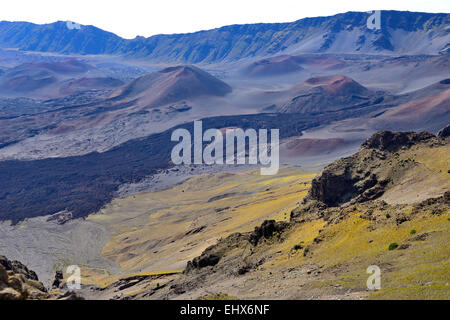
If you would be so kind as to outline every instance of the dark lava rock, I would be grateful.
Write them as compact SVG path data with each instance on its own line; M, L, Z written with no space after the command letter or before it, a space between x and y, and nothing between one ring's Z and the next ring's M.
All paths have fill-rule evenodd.
M427 233L423 233L421 234L416 236L411 239L411 241L424 241L428 238L429 234Z
M23 300L27 299L36 300L47 299L51 297L44 285L38 281L35 273L29 269L19 261L9 261L5 256L0 256L0 300Z
M280 232L284 230L289 224L285 222L277 222L274 220L265 220L261 226L259 227L255 227L255 230L250 234L250 238L249 240L252 245L256 246L261 238L269 238L276 232Z
M234 233L226 238L221 240L216 244L209 247L199 256L188 262L184 273L189 273L190 271L216 265L228 252L235 248L245 246L246 242L248 245L248 235L238 233Z
M63 279L63 272L59 270L58 269L55 273L54 279L52 283L52 288L59 288Z
M436 136L427 132L422 132L418 133L412 132L399 132L383 131L379 131L373 135L362 144L362 147L376 149L383 151L389 151L394 152L405 146L408 147L422 141L426 141Z
M404 147L408 148L415 144L437 140L435 136L426 132L417 133L413 132L400 132L380 131L373 135L363 143L360 150L352 156L340 159L327 166L319 177L314 178L311 185L311 188L305 201L315 200L323 203L328 206L334 207L351 201L351 203L363 202L379 198L385 191L387 186L392 180L392 166L397 165L397 172L406 171L415 165L414 161L406 162L398 164L395 156L397 151Z
M440 130L439 131L437 134L438 137L441 138L445 138L450 136L450 124Z
M27 279L38 281L38 277L36 273L33 271L28 269L25 265L18 261L9 261L6 257L2 256L0 256L0 264L7 270L11 270L16 274L20 274L24 275Z
M401 244L398 248L398 250L404 250L410 247L412 245L408 244Z

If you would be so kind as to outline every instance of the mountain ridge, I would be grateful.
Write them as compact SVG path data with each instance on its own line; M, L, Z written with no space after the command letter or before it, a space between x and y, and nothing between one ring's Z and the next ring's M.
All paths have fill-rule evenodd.
M191 33L137 37L133 39L124 39L114 34L92 26L82 26L78 29L69 29L64 21L60 21L50 24L38 25L27 22L0 22L0 48L15 48L26 51L35 51L68 54L103 54L120 55L133 58L147 58L157 62L210 63L222 61L233 61L245 58L260 57L293 51L309 53L338 52L382 53L386 54L393 53L437 54L446 50L450 41L450 35L447 27L450 23L450 13L425 13L397 11L382 11L381 30L372 31L366 28L366 21L370 14L363 12L349 12L327 17L306 18L286 23L269 23L234 25Z

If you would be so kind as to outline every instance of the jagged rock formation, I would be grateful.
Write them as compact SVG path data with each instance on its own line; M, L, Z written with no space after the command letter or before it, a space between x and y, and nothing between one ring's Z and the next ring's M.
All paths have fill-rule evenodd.
M18 261L9 261L5 256L0 256L0 300L13 300L36 299L48 299L50 296L43 284L38 279L37 274L30 270L24 265Z
M417 143L441 143L438 138L429 133L399 132L381 131L376 133L363 143L359 151L352 156L340 159L327 166L319 177L313 179L311 188L305 202L312 200L320 201L328 206L336 206L348 202L361 202L375 199L381 196L385 191L388 186L394 179L399 177L416 165L413 159L409 161L396 161L396 152L403 148L408 148Z
M437 136L441 138L445 138L450 136L450 124L440 130L439 131L437 134Z
M265 220L260 227L255 227L255 230L250 234L249 241L252 245L256 246L261 239L267 239L271 237L276 233L282 232L285 228L287 228L289 224L285 222L277 222L274 220Z
M366 148L377 149L383 151L387 151L394 152L398 150L403 147L409 147L417 143L428 141L436 136L426 132L417 133L413 132L402 132L380 131L373 135L362 144L362 148Z
M55 213L48 218L47 221L54 221L58 224L60 225L65 224L65 223L73 218L73 216L71 212L66 210L63 210L63 211Z
M220 241L216 244L209 247L199 256L188 262L185 271L186 274L195 269L199 269L210 266L215 266L224 256L228 252L235 248L245 245L250 239L249 234L235 233Z
M75 292L71 291L59 292L51 292L39 281L38 277L34 271L28 269L25 265L18 261L10 261L5 257L0 255L0 300L80 300L84 300L81 296Z
M246 247L250 244L253 246L257 246L262 239L268 239L278 234L288 227L290 223L284 222L277 222L274 220L266 220L259 226L255 227L254 232L244 233L235 233L220 241L216 244L209 247L199 256L188 262L185 271L186 274L195 269L201 269L205 267L217 265L222 258L233 249ZM243 265L237 272L241 274L246 272L251 266L247 265Z

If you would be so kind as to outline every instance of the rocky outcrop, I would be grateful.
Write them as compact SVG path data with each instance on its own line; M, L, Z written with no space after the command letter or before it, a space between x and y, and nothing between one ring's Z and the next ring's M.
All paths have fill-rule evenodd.
M323 171L321 175L313 179L310 191L304 201L304 203L312 200L321 202L328 206L337 206L349 202L354 203L377 199L384 194L389 184L393 182L393 179L400 176L407 171L417 165L413 159L403 160L398 160L398 151L403 148L409 148L414 145L421 143L432 143L440 144L439 140L432 134L425 132L418 133L410 132L400 132L380 131L373 135L363 143L359 151L352 156L340 159L327 166Z
M9 261L6 257L2 256L0 256L0 265L4 265L3 266L6 270L10 270L16 274L20 274L24 275L27 279L38 281L38 278L35 272L29 269L19 261Z
M411 202L391 203L384 196L392 195L393 189L400 187L400 193L412 193L406 188L424 177L416 174L442 176L444 167L426 169L431 162L426 156L437 158L446 155L448 141L426 133L396 133L382 130L367 140L356 154L333 163L326 168L321 176L316 178L306 201L292 211L290 222L265 221L251 232L233 234L217 242L187 264L184 274L154 292L152 298L179 299L198 297L200 293L214 292L225 287L243 296L242 290L248 290L245 297L265 297L270 286L276 287L271 297L280 297L278 282L285 281L285 285L298 280L317 281L322 278L336 277L336 271L346 275L354 260L324 268L316 261L326 261L328 252L333 251L339 256L341 250L336 250L347 237L351 237L351 244L357 234L363 234L362 241L375 245L384 245L386 252L390 250L383 236L373 239L369 232L376 230L391 231L406 223L411 236L398 244L396 251L408 250L431 237L426 232L413 237L416 232L416 219L434 218L449 211L450 191L442 191L442 195L419 200L414 188ZM318 226L311 237L302 234L311 230L308 226ZM425 183L419 185L419 192L429 185ZM405 239L404 232L395 235L401 239ZM312 297L307 285L303 289ZM377 252L377 257L384 255ZM285 266L293 267L286 270Z
M73 218L72 212L71 212L67 210L63 210L63 211L56 213L50 216L47 220L48 221L54 221L58 224L60 225L64 224L69 221Z
M218 243L209 247L199 256L188 262L185 271L187 273L207 267L214 267L227 255L231 253L235 249L241 249L258 245L262 239L268 239L280 233L288 227L290 223L284 222L277 222L274 220L266 220L259 226L255 227L254 232L244 233L234 233L224 239L219 240ZM252 266L246 264L237 269L240 275L244 273Z
M255 227L255 229L250 235L249 241L252 245L256 246L260 240L264 238L267 239L273 236L274 234L282 232L282 231L290 225L286 222L277 222L274 220L265 220L260 227Z
M362 144L362 148L375 149L382 151L387 151L394 152L398 150L403 147L409 147L420 142L425 142L436 137L434 135L427 132L422 132L418 133L412 132L399 132L383 131L379 131L373 135Z
M52 284L52 288L57 289L55 288L60 288L62 283L63 277L64 279L63 272L61 270L57 270L55 273L54 280L53 278Z
M248 244L249 238L249 234L234 233L226 238L221 240L216 244L211 246L204 250L201 255L188 262L184 273L188 273L196 269L201 269L207 267L211 267L217 265L222 258L229 252L234 249L244 246Z
M62 292L58 291L48 291L44 285L39 280L35 272L28 269L25 265L18 261L9 261L5 256L0 256L0 300L83 300L82 296L75 292L71 291Z
M437 134L438 137L442 138L446 138L450 136L450 124L440 130L439 131Z
M37 299L48 299L50 296L43 284L39 282L36 273L30 270L24 265L18 261L9 261L5 256L0 256L0 300L14 300Z

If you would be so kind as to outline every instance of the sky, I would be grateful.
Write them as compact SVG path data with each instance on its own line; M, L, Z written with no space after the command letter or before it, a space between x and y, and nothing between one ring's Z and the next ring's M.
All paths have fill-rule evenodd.
M396 10L450 13L450 0L409 0L405 1L385 0L358 1L350 0L336 0L332 1L312 0L209 0L112 0L9 0L2 2L0 13L0 20L15 21L27 21L41 24L54 22L60 20L64 21L69 20L85 25L92 25L114 33L125 38L133 38L139 35L146 37L157 34L187 33L234 24L280 22L290 22L306 17L326 16L349 11L392 10Z

